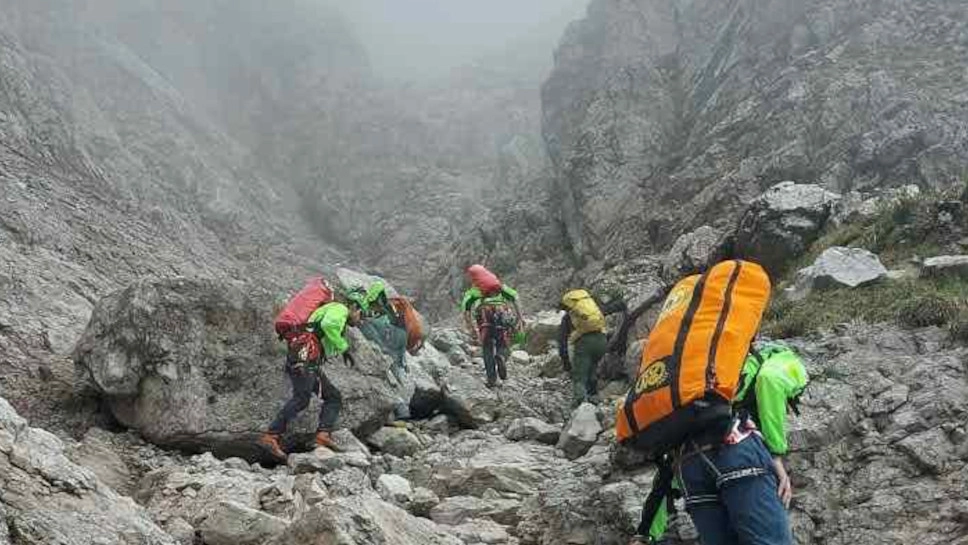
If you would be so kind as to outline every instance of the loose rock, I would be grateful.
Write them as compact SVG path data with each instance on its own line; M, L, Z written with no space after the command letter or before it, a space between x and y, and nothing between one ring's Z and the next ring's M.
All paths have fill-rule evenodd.
M599 435L603 430L598 409L590 403L583 403L573 413L571 418L562 431L557 447L562 450L569 459L575 459L584 455L596 441Z
M406 508L414 500L414 492L409 481L399 475L385 474L380 476L377 482L377 492L384 500L400 507Z
M561 430L556 426L547 423L539 419L531 417L515 419L510 425L504 435L512 441L533 440L552 445L557 443Z
M208 545L260 545L283 533L288 528L289 523L283 519L268 514L233 502L221 502L212 515L208 517L202 525L200 531L203 541Z
M368 438L369 443L381 451L401 458L411 456L416 453L423 447L420 441L415 435L405 428L393 427L383 427Z

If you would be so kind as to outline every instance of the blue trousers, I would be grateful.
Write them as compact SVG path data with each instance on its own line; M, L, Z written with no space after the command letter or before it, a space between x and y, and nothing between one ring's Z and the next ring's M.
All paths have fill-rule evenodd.
M681 475L687 509L698 531L703 545L792 545L793 541L787 513L777 492L778 484L771 456L760 438L754 435L734 445L723 445L717 449L689 455L682 462Z

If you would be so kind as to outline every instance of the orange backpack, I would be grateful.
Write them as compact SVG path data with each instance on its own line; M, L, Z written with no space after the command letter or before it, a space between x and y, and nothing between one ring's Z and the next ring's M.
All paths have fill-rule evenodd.
M703 274L687 277L674 286L667 298L644 349L637 379L618 408L616 424L616 440L652 455L659 455L690 439L725 435L732 419L730 405L737 392L742 367L770 297L771 287L767 273L756 263L736 260L719 263Z
M390 302L397 314L402 317L407 334L407 350L412 355L416 355L423 346L425 337L428 333L425 320L413 306L410 300L404 297L391 297Z

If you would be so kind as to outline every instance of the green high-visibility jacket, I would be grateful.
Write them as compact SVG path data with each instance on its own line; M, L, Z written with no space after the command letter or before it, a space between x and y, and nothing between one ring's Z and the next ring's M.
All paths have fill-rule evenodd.
M481 304L500 304L513 302L517 300L518 296L518 292L509 286L502 285L500 293L491 296L485 297L479 288L473 287L464 292L460 307L462 311L472 311Z
M349 348L349 343L343 336L349 315L349 310L347 306L338 302L331 302L320 307L310 315L308 322L309 326L317 335L321 339L324 356L337 356L346 352Z
M809 380L806 368L797 354L791 349L783 345L771 343L760 348L757 352L759 357L751 353L745 361L742 376L742 382L735 402L738 406L751 405L749 398L755 395L755 407L748 406L758 427L763 435L766 446L773 455L780 456L787 454L789 448L786 421L788 403L802 393Z

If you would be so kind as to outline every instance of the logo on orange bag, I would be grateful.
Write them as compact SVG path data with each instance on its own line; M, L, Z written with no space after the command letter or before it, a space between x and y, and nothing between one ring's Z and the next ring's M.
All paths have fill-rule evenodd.
M688 304L692 296L693 290L692 286L677 286L668 296L660 312L657 322L664 320L667 316Z
M664 361L659 360L652 363L641 372L636 384L636 393L643 394L656 390L664 386L668 383L668 374L667 367Z

